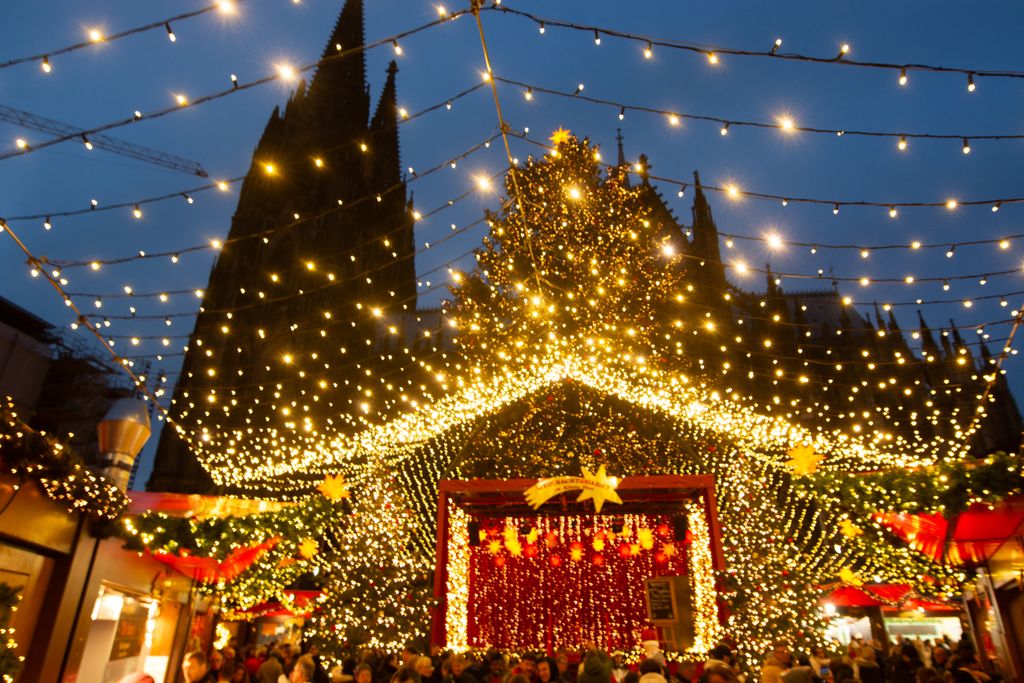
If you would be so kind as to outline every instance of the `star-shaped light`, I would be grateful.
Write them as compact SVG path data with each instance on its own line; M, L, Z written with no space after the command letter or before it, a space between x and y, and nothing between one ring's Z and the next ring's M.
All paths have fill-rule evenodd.
M863 581L858 577L856 573L847 567L843 567L839 573L839 579L844 583L855 586L859 586L863 585Z
M862 529L854 524L848 519L843 519L840 524L840 530L843 535L849 538L854 538L863 534L864 533Z
M345 483L342 475L327 475L324 481L318 485L318 489L323 496L331 500L338 500L348 498L350 493Z
M594 486L582 491L576 501L581 502L588 499L593 500L596 512L600 513L602 506L606 500L621 505L622 501L615 489L618 483L617 478L606 476L605 466L601 464L596 474L590 472L586 466L582 468L582 478Z
M497 555L501 550L502 545L500 541L496 540L491 540L488 544L488 551L492 554Z
M518 538L514 538L505 540L505 546L506 548L512 556L519 556L522 552L522 545Z
M317 554L319 549L317 541L307 538L302 541L298 546L298 552L303 559L309 560Z
M641 549L646 550L652 549L654 544L654 535L652 530L647 528L640 528L638 531L638 544Z
M571 132L568 130L561 127L555 131L550 138L551 142L556 146L567 141L571 138Z
M809 445L800 445L789 450L788 455L790 459L786 464L792 471L795 476L802 476L810 474L816 471L818 464L824 457L816 453L814 447Z

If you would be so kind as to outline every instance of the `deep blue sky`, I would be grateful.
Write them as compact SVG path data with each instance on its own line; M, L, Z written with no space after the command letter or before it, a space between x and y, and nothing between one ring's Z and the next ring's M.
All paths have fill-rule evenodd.
M487 12L484 21L496 74L567 91L584 82L587 95L724 118L772 120L784 113L807 126L960 133L1021 133L1024 81L982 78L971 95L961 75L912 72L905 88L892 72L725 56L717 67L702 56L660 48L646 61L640 45L606 37L595 47L593 36L549 27L544 35L524 19ZM734 129L723 139L715 125L695 122L672 129L662 117L631 113L621 123L613 110L542 95L527 103L518 89L499 89L510 125L544 139L560 125L598 141L611 159L616 127L622 127L629 159L646 151L658 175L686 179L698 168L705 182L771 193L853 200L927 201L1024 195L1022 142L976 142L965 156L958 141L916 141L902 154L891 140ZM830 56L846 41L857 59L1024 70L1024 5L1011 2L986 3L983 8L951 2L638 3L518 0L505 4L544 15L660 37L706 44L763 49L782 36L785 51ZM212 14L176 24L174 45L162 29L53 59L53 73L43 74L37 63L0 70L0 102L86 128L171 104L176 92L193 97L221 90L235 72L243 82L271 73L278 62L309 63L319 57L342 0L247 0L231 20ZM993 238L1024 232L1023 207L903 210L895 221L882 209L846 208L836 217L829 208L750 200L735 203L715 194L710 198L720 230L756 236L774 230L786 238L810 242L938 242ZM195 178L70 143L0 162L0 216L54 212L175 192L203 183ZM61 219L46 233L40 220L11 223L37 255L66 259L102 258L183 248L225 236L238 193L203 192L192 207L180 200L147 206L142 221L126 210ZM242 175L271 109L285 100L290 87L277 82L109 134L201 162L214 179ZM201 2L98 0L6 3L0 30L0 61L77 42L95 25L110 33L202 6ZM771 255L758 244L742 243L726 256L791 272L813 273L820 268L856 277L950 276L1015 268L1024 261L1024 243L959 249L951 260L940 250L875 254L865 261L854 252L796 250ZM479 81L483 63L475 24L467 17L403 41L398 87L400 103L412 112L443 100ZM489 91L481 91L402 127L403 165L426 169L487 138L497 123ZM167 261L68 272L70 291L119 292L126 283L141 292L203 287L213 254L205 252ZM70 322L68 312L43 279L30 279L22 256L6 238L0 241L0 293L60 326ZM1024 289L1017 275L954 284L948 293L938 283L842 288L859 301L896 301L977 296ZM505 164L498 144L413 186L418 207L428 211L472 186L474 174L498 172ZM367 3L367 39L371 41L436 18L435 4L418 0L372 0ZM1024 298L1002 309L996 301L923 307L932 327L1003 320ZM418 226L420 244L477 218L494 197L474 197ZM166 304L153 300L108 300L102 312L123 315L131 304L144 314L195 310L197 299L179 295ZM416 267L423 274L473 247L483 233L479 229L420 257ZM110 334L188 334L191 318L173 322L114 321ZM374 102L393 52L388 46L367 55ZM0 149L12 149L16 136L38 141L46 136L0 123ZM681 200L665 189L677 216L688 220L690 195ZM912 306L897 309L904 328L917 324ZM160 353L160 341L145 342L130 353ZM1007 365L1014 385L1024 378L1018 359ZM178 356L155 363L175 376ZM523 143L514 143L518 156L535 151ZM990 328L993 338L1005 336L1006 325ZM805 289L806 283L786 282L784 288ZM764 288L759 275L747 286Z

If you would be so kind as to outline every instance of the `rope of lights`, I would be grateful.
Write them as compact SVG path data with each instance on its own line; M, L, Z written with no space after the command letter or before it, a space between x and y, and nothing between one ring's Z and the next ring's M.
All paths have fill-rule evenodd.
M372 42L341 51L310 64L301 67L279 66L277 73L244 83L234 79L231 88L192 99L184 94L176 94L176 104L171 106L145 113L136 110L132 116L104 124L73 134L59 136L33 144L24 148L0 154L0 160L28 154L71 139L78 139L82 137L134 124L140 121L156 119L182 110L191 108L279 80L290 81L296 78L298 74L314 70L324 65L385 45L395 45L399 39L408 37L455 19L470 10L460 10L414 28L406 30Z
M974 92L974 78L979 77L1024 79L1024 71L1004 69L982 69L921 63L898 63L849 59L850 46L846 44L839 46L838 54L830 57L822 57L795 53L779 52L782 42L781 38L776 38L769 50L756 50L700 44L657 38L606 27L590 25L543 17L502 4L491 8L504 13L528 19L536 25L541 34L549 26L593 34L597 43L603 35L644 44L644 56L649 59L653 56L653 47L661 47L704 55L713 66L719 63L718 55L729 55L762 58L783 61L792 61L886 70L898 73L901 85L906 85L908 71L962 74L968 78L968 91Z
M528 99L532 100L536 92L613 108L618 112L620 121L630 111L646 113L666 117L670 125L677 126L684 120L715 122L723 126L719 130L721 136L725 136L734 127L747 127L763 129L780 130L787 133L801 132L839 136L852 136L886 138L899 139L898 148L903 151L907 148L906 141L912 139L956 140L966 143L973 140L1015 140L1024 139L1024 134L967 134L963 133L945 134L921 132L902 132L813 127L799 125L788 117L782 117L772 122L737 119L713 115L701 115L628 103L584 94L580 84L573 91L564 91L499 76L493 76L496 81L521 88Z
M6 68L28 62L39 61L44 74L53 71L50 58L84 49L100 43L110 43L134 35L162 28L166 30L169 40L175 43L177 38L171 26L172 22L177 23L218 10L226 14L231 14L237 4L246 0L218 0L211 5L192 11L168 17L146 24L127 29L111 35L105 35L98 29L89 29L88 40L66 46L54 48L41 53L10 59L0 63L0 69Z
M841 207L848 206L881 207L890 209L916 207L942 207L952 211L961 206L999 206L1024 202L1024 197L960 200L951 198L939 201L896 201L848 200L802 197L788 194L784 195L744 190L733 184L720 186L701 183L702 190L720 193L731 199L748 198L781 201L784 206L792 202L800 203L833 206L833 214L838 214ZM648 173L641 164L635 163L629 167L630 173L668 184L685 188L693 186L693 182ZM514 132L510 134L547 151L551 150L550 145L536 140L523 133ZM603 166L610 169L616 165L604 163Z
M52 226L51 221L53 217L70 217L132 207L136 218L141 218L139 207L168 200L181 198L192 205L194 194L214 189L226 191L229 186L245 179L245 174L224 180L220 180L196 187L145 198L105 204L95 200L85 209L38 211L31 214L16 215L4 218L8 222L45 219L44 227ZM413 113L406 113L398 118L397 122L373 131L378 134L395 130L403 124L442 108L449 108L451 104L484 87L484 83L479 83L439 102ZM358 141L335 145L324 149L323 153L334 151L350 146L355 147L360 145ZM414 180L419 173L412 173Z

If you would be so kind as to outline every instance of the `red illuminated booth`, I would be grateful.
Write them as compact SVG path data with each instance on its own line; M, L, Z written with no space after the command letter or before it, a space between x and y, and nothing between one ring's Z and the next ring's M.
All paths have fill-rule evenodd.
M528 503L527 491L548 479L441 481L439 485L435 587L436 604L432 627L432 643L456 649L491 646L509 650L571 648L589 642L606 649L635 649L652 623L660 627L661 639L680 649L705 650L714 645L720 622L713 572L724 568L712 475L674 476L625 477L614 486L622 504L605 501L599 514L589 500L577 502L577 492L559 494L535 508Z

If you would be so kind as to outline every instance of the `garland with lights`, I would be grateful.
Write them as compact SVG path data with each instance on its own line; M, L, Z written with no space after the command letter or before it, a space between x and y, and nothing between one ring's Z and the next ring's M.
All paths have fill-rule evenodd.
M7 470L22 481L36 481L51 499L66 506L69 513L82 512L96 519L115 520L129 503L127 497L111 482L90 470L85 463L69 446L46 434L36 431L20 420L11 397L7 397L0 409L0 461Z
M20 657L16 655L15 651L17 644L14 638L15 633L10 624L14 614L20 601L20 593L18 589L4 582L0 582L0 678L6 683L12 683L21 668L22 662Z

